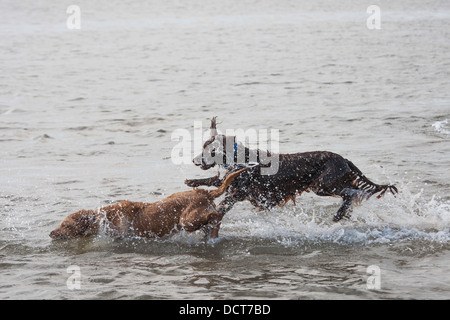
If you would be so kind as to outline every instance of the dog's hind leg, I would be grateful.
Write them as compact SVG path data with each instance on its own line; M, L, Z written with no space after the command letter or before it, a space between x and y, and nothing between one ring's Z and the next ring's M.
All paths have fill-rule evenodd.
M355 189L348 188L344 188L346 189L343 189L340 195L343 199L343 202L341 206L333 217L333 221L336 222L342 219L343 217L350 218L350 214L349 214L353 209L353 205L355 204L359 204L362 200L363 199L367 197L367 194L363 191Z
M363 190L359 190L352 185L353 177L353 173L346 160L342 158L337 158L327 162L318 176L315 177L310 187L318 196L337 196L342 197L343 201L341 206L333 217L333 221L337 222L338 221L345 217L349 218L354 204L359 202L368 196Z

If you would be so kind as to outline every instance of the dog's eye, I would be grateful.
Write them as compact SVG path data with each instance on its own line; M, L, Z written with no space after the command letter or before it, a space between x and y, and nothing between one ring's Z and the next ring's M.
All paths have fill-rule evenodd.
M64 229L72 230L73 229L73 225L72 224L64 223L60 225L62 226L61 227Z
M214 148L211 153L211 156L214 157L215 155L216 150Z

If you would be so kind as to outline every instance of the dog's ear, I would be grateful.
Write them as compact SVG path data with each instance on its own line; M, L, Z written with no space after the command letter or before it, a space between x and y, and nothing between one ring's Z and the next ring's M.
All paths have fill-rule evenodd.
M218 117L213 117L211 120L210 131L211 137L215 137L218 133L217 134L216 123L216 118Z

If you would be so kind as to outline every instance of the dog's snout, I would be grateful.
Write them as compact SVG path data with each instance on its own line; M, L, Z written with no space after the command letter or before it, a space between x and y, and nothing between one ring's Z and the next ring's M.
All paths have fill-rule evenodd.
M194 157L192 161L195 164L193 165L200 166L202 163L202 155L197 155L199 156Z
M57 239L58 235L57 236L57 232L58 231L54 230L50 232L49 236L53 239Z
M49 235L50 237L51 238L55 240L62 239L64 238L61 232L59 231L61 230L56 229L52 231L51 231Z

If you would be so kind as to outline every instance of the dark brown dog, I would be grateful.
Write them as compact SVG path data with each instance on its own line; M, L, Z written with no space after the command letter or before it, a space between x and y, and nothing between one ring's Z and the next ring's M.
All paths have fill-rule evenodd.
M134 236L152 238L175 233L183 229L190 232L206 228L211 238L217 238L222 216L217 210L213 200L223 194L234 179L247 167L228 176L223 182L218 189L210 191L199 189L176 193L160 201L153 203L147 203L124 201L96 210L82 210L67 216L57 228L50 233L51 239L67 239L97 234L102 227L110 236L120 237Z
M394 195L399 192L394 185L379 185L371 181L350 161L335 153L322 151L288 154L279 154L276 158L268 152L257 150L252 150L238 144L233 136L218 135L216 128L216 120L214 117L211 122L211 137L204 144L202 153L194 158L193 162L202 169L206 170L217 165L221 165L229 169L222 180L219 175L205 179L193 179L184 181L189 186L194 187L202 185L217 186L237 169L249 164L252 158L260 164L239 176L230 186L223 201L218 206L218 210L223 214L229 211L237 201L249 200L254 206L267 209L284 204L290 200L295 201L296 195L306 192L312 191L320 196L343 197L343 203L332 219L337 222L344 217L348 217L353 205L378 193L377 199L384 195L388 190ZM261 154L268 155L277 160L277 172L273 174L262 174L262 169L271 163L263 163ZM237 153L241 149L241 156Z

